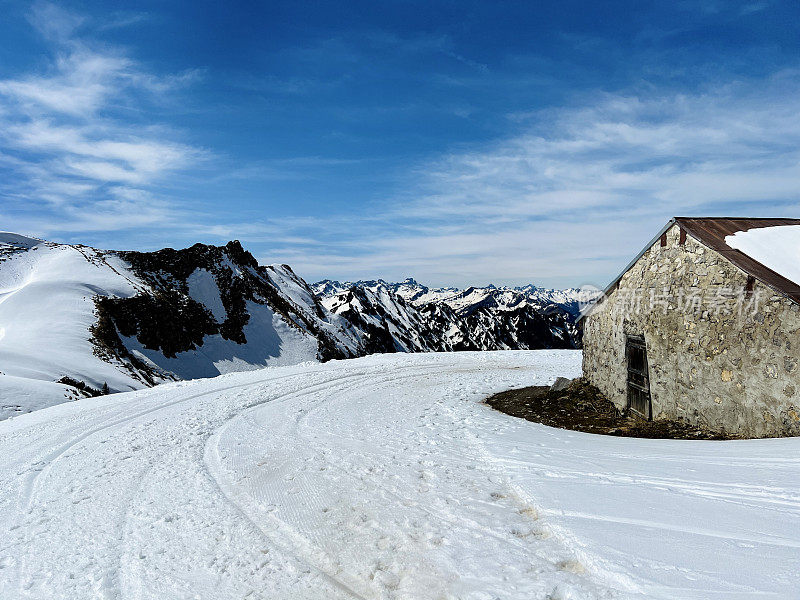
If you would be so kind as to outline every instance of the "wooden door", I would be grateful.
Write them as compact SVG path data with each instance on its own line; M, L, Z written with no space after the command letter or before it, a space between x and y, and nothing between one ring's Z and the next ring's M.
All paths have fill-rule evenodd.
M652 416L647 355L645 340L643 336L628 336L626 342L627 374L627 388L628 408L649 420Z

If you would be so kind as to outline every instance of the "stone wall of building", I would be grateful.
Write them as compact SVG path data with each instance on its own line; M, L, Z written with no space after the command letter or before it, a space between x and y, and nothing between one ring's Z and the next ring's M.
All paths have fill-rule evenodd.
M627 335L644 335L647 349L653 417L677 419L748 437L800 435L800 306L756 281L752 293L746 292L747 274L687 234L684 245L679 243L680 229L676 224L667 232L666 248L657 241L622 278L614 291L584 321L584 375L621 409L627 405L627 369L625 351Z

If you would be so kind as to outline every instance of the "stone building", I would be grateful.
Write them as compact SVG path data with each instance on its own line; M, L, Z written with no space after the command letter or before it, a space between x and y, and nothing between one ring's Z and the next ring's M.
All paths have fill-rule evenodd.
M800 435L800 257L800 219L673 218L607 288L601 299L584 314L584 376L620 408L629 408L650 419L677 419L745 437Z

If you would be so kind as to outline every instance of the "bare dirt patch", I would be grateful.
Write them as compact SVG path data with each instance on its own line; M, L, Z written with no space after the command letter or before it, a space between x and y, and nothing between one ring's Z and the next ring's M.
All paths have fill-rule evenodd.
M487 399L486 403L493 408L510 415L554 427L598 434L653 439L687 439L718 440L735 439L724 432L718 432L676 421L661 419L648 421L632 413L620 411L593 386L582 379L576 379L563 389L556 389L546 386L536 386L502 392Z

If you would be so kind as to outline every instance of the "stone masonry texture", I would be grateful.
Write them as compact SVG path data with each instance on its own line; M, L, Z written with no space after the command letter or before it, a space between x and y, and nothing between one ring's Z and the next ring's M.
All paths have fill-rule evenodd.
M715 251L688 236L683 244L679 243L680 228L676 223L667 231L665 248L657 240L622 277L617 287L589 313L584 322L584 376L621 409L627 406L626 336L643 336L646 342L653 419L675 419L744 437L761 437L800 435L800 306L757 281L751 293L746 291L748 275Z

